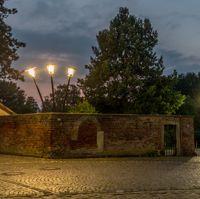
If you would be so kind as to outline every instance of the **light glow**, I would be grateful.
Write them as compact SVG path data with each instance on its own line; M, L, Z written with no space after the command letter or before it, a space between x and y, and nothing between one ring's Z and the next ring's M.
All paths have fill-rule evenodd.
M76 70L75 67L73 67L71 66L67 68L67 76L71 78L72 77L73 77Z
M33 67L26 70L26 72L33 78L35 78L36 74L35 69L35 67Z
M55 71L55 65L54 65L51 64L47 66L47 69L50 75L53 75Z

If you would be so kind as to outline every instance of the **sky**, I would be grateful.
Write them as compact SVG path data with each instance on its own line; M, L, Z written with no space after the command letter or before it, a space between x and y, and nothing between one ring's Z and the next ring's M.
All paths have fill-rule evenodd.
M153 27L158 33L158 37L159 41L156 50L158 54L164 56L165 74L170 74L175 68L178 73L195 72L200 72L200 0L56 0L8 0L5 5L10 8L17 8L18 13L14 15L10 15L6 21L11 26L14 37L26 43L26 47L18 51L20 58L17 62L13 63L14 68L22 70L30 66L35 66L38 68L37 81L44 96L49 94L51 88L49 78L46 69L46 65L51 63L56 65L56 73L54 79L55 85L62 84L67 82L66 67L70 65L76 66L77 70L72 82L75 83L78 78L83 78L87 72L84 67L90 60L90 56L93 55L91 47L96 45L96 36L98 32L108 27L110 20L114 18L118 12L120 7L128 7L131 14L143 19L149 18ZM25 82L19 82L20 87L25 90L26 94L30 96L34 96L37 101L39 101L39 97L31 79L25 75Z

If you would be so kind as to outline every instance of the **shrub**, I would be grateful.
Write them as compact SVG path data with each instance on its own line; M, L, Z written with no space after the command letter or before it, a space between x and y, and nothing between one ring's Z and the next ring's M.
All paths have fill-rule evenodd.
M97 113L95 108L87 101L86 100L82 102L80 102L75 106L71 108L69 112L72 113Z

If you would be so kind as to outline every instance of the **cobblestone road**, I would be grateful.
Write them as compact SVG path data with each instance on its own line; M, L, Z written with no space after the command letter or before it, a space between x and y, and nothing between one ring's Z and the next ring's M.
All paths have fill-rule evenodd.
M87 159L50 160L37 158L23 157L0 155L0 198L42 198L46 199L63 198L81 199L84 198L108 198L147 199L151 198L156 199L160 198L165 199L171 199L200 198L200 157L188 158L131 158Z

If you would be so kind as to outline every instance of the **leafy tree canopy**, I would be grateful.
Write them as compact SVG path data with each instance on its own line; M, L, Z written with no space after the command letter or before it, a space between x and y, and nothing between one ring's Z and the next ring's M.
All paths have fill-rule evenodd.
M22 80L22 76L19 71L18 71L11 66L12 62L17 60L19 57L17 53L17 51L20 47L24 47L26 45L15 38L12 35L12 28L8 25L5 23L5 19L11 14L16 14L18 10L14 9L10 9L5 7L4 4L6 0L0 0L0 78L17 79L21 78Z
M51 112L53 111L58 112L68 112L70 108L71 107L76 105L80 100L81 99L80 94L80 90L77 86L73 85L70 85L68 90L67 88L67 85L65 84L61 85L58 85L56 89L55 90L55 110L53 110L53 98L51 93L50 95L45 97L44 103L46 110L44 111ZM63 103L66 93L67 91L67 97L66 102L64 106L64 111L63 108Z
M99 32L97 36L97 40L98 46L93 46L92 48L94 55L89 64L85 66L89 71L85 78L79 80L79 85L88 101L96 108L98 112L134 113L173 113L184 103L184 96L179 92L174 90L175 82L176 84L174 75L167 77L162 74L164 69L162 57L158 57L154 49L158 41L158 34L153 29L149 19L145 19L143 20L129 14L129 10L126 8L120 8L119 12L115 18L111 20L109 28Z
M178 81L176 87L176 89L181 91L184 94L189 96L193 98L198 98L196 97L200 96L200 73L196 74L197 73L190 73L184 74L180 74L178 77Z
M200 130L200 73L197 74L193 73L189 73L185 74L180 74L178 77L178 81L176 85L176 89L182 93L186 96L186 101L184 105L180 108L177 113L180 114L189 115L193 115L194 117L194 124L195 128Z
M88 101L84 100L85 101L80 102L76 105L70 108L69 112L72 113L97 113L95 109L96 108L92 106Z
M39 111L39 108L36 102L33 97L26 97L25 92L18 87L15 82L0 80L0 102L11 109L12 110L17 113L33 113Z

